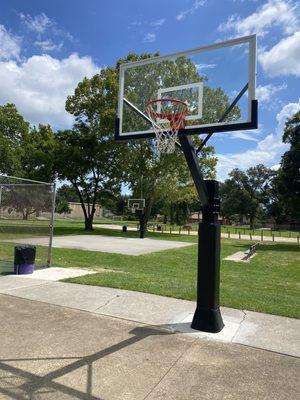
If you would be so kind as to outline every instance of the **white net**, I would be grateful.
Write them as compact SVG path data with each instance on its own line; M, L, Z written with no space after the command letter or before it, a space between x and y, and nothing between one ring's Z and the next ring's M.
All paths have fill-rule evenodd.
M177 139L178 130L184 127L184 119L188 111L188 103L175 99L155 99L146 104L147 113L152 122L153 127L156 135L156 145L159 152L169 154L174 152Z

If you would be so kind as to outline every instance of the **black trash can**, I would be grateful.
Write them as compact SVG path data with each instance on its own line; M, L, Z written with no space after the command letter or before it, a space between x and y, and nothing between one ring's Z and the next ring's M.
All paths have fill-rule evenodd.
M127 231L127 227L125 224L122 228L122 232L126 233Z
M31 246L28 245L24 246L16 246L15 248L14 261L14 273L17 274L32 274L34 270L34 266L36 254L36 246Z

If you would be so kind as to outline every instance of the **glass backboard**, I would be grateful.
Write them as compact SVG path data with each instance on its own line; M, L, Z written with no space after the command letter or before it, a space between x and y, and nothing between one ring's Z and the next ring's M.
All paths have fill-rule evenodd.
M185 120L185 128L180 130L179 133L205 133L257 128L257 102L255 98L256 74L256 36L252 35L168 55L146 59L121 65L120 70L118 113L116 123L116 140L122 140L155 136L150 119L147 114L145 105L153 99L172 98L182 100L188 103L189 110ZM224 114L236 99L238 100L224 118Z

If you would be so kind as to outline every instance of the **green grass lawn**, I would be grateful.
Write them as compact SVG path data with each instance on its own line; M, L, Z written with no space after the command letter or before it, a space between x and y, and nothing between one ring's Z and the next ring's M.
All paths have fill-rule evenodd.
M264 244L260 246L255 257L248 263L238 263L222 260L226 256L248 248L250 243L231 240L222 240L221 287L221 304L225 306L299 318L300 314L299 293L299 270L300 258L299 245L293 244ZM116 272L104 272L96 274L67 280L69 282L126 289L190 300L195 300L196 290L197 255L197 245L193 246L140 256L128 256L116 254L94 252L54 249L53 264L68 267L80 267L93 269L102 268L111 269ZM164 236L167 241L171 239Z
M148 236L160 240L177 240L196 243L192 246L139 256L128 256L124 255L68 249L53 248L53 266L89 268L95 270L99 268L112 269L116 272L104 272L67 280L70 282L127 289L190 300L195 300L196 290L197 256L197 236L159 234L150 232ZM300 245L291 243L285 244L277 243L263 244L259 246L256 256L248 263L237 263L223 260L223 258L238 251L246 250L252 242L223 239L222 243L221 286L221 304L225 306L299 318L300 317L299 286ZM92 234L82 230L82 223L78 221L58 221L55 230L55 235ZM98 228L91 233L99 236L100 241L102 235L133 237L138 237L138 231L124 233L108 229ZM0 259L12 259L14 243L0 243ZM45 257L46 247L38 246L37 252L39 257ZM0 233L0 239L8 238L6 233ZM25 237L22 228L19 232L20 237ZM38 230L33 233L39 236Z

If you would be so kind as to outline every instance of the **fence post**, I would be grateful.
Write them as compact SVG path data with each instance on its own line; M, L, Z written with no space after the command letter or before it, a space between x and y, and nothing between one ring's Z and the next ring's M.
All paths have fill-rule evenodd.
M171 230L171 224L170 227L170 235L172 233Z
M47 267L49 267L51 266L52 258L52 248L53 244L54 226L55 214L56 200L56 185L57 175L56 173L55 178L53 184L51 185L52 193L52 206L50 222L50 227L49 225L50 231L49 243L48 252L47 263Z
M261 230L261 241L263 241L263 230Z
M275 241L274 238L274 234L272 234L272 241L274 242Z
M181 235L181 226L179 226L179 235Z
M252 236L251 232L249 233L250 237L250 241L252 241Z
M239 240L241 240L241 234L239 230Z
M297 242L299 245L299 234L297 237Z
M228 238L230 238L230 231L228 229L227 233L228 231Z

